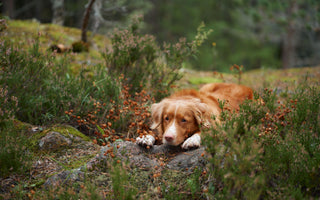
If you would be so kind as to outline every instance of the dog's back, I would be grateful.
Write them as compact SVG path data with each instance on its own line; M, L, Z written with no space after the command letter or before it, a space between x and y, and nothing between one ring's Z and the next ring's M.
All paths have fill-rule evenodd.
M226 101L231 108L237 110L242 102L247 99L253 99L253 92L251 88L241 85L234 84L230 83L210 83L212 84L207 84L203 86L200 90L200 92L204 95L212 96L218 100L221 101Z

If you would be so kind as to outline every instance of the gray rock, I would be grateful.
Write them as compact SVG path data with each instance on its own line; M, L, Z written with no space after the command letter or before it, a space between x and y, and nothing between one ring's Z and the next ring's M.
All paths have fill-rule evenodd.
M158 171L163 169L187 171L192 172L197 167L204 167L206 164L206 159L204 155L205 149L204 147L199 148L187 151L184 150L179 147L175 147L163 145L155 145L149 149L140 146L128 141L119 141L114 143L109 147L105 146L100 148L100 153L98 154L83 166L77 169L64 171L56 174L47 179L44 185L47 187L56 187L65 184L72 184L76 182L83 181L84 173L90 172L96 176L103 170L103 164L109 164L108 160L115 159L119 159L125 162L128 162L132 168L138 168L147 171L157 169ZM108 184L109 179L103 178L99 184ZM69 144L68 142L63 140L64 137L60 137L60 133L58 137L51 137L54 138L58 138L63 143ZM56 132L49 135L57 136Z
M127 142L119 142L115 143L110 147L105 147L101 148L100 154L98 159L107 159L106 151L110 153L110 148L113 148L113 154L115 157L124 161L129 161L130 165L143 169L148 170L152 169L156 167L166 167L170 169L179 170L186 170L190 171L197 167L205 166L206 160L204 156L205 148L203 147L187 151L184 150L179 147L168 146L164 145L155 145L149 149L142 147L131 142L125 141Z
M185 170L190 171L194 169L196 167L200 167L205 165L206 164L206 160L202 154L203 152L204 154L204 147L200 147L202 148L197 149L182 153L176 156L170 161L167 163L167 167L170 169L179 170Z
M45 135L47 136L42 137L39 142L39 148L42 150L53 150L58 149L62 147L70 146L72 143L72 141L68 138L57 132L53 131L50 132Z
M50 187L48 188L61 186L65 184L70 184L70 185L76 182L81 181L84 179L84 172L83 172L79 169L74 169L76 170L69 171L69 170L61 172L52 176L49 178L47 180L44 184L45 187Z

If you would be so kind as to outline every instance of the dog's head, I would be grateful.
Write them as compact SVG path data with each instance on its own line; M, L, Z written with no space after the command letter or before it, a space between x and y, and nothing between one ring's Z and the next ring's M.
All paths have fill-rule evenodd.
M189 99L182 99L178 100L174 99L165 99L158 103L152 105L151 110L153 120L152 129L157 129L160 137L163 143L175 146L179 145L185 141L189 137L195 133L200 131L200 126L209 127L210 125L210 119L211 117L206 104L205 103L201 103L200 99L191 98Z

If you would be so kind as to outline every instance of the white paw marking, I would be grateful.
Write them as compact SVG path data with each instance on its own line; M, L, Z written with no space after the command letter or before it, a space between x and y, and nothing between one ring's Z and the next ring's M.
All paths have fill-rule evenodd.
M154 142L155 142L155 138L151 135L145 135L141 137L137 137L136 139L136 143L143 146L153 146Z
M186 140L185 141L182 145L183 150L184 149L188 149L194 147L200 147L201 139L201 138L199 134L195 134L193 135L189 138Z

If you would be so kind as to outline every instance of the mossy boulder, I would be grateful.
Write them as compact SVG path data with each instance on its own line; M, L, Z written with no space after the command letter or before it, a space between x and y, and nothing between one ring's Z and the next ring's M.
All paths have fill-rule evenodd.
M71 139L68 139L70 138L64 136L58 132L52 131L48 133L47 134L47 135L41 138L39 142L39 148L42 150L55 150L63 147L67 147L71 145L72 143Z
M29 140L29 146L33 151L42 150L56 150L60 147L65 147L77 144L84 141L89 142L90 140L91 139L76 129L70 126L66 125L57 125L44 130L33 133Z

